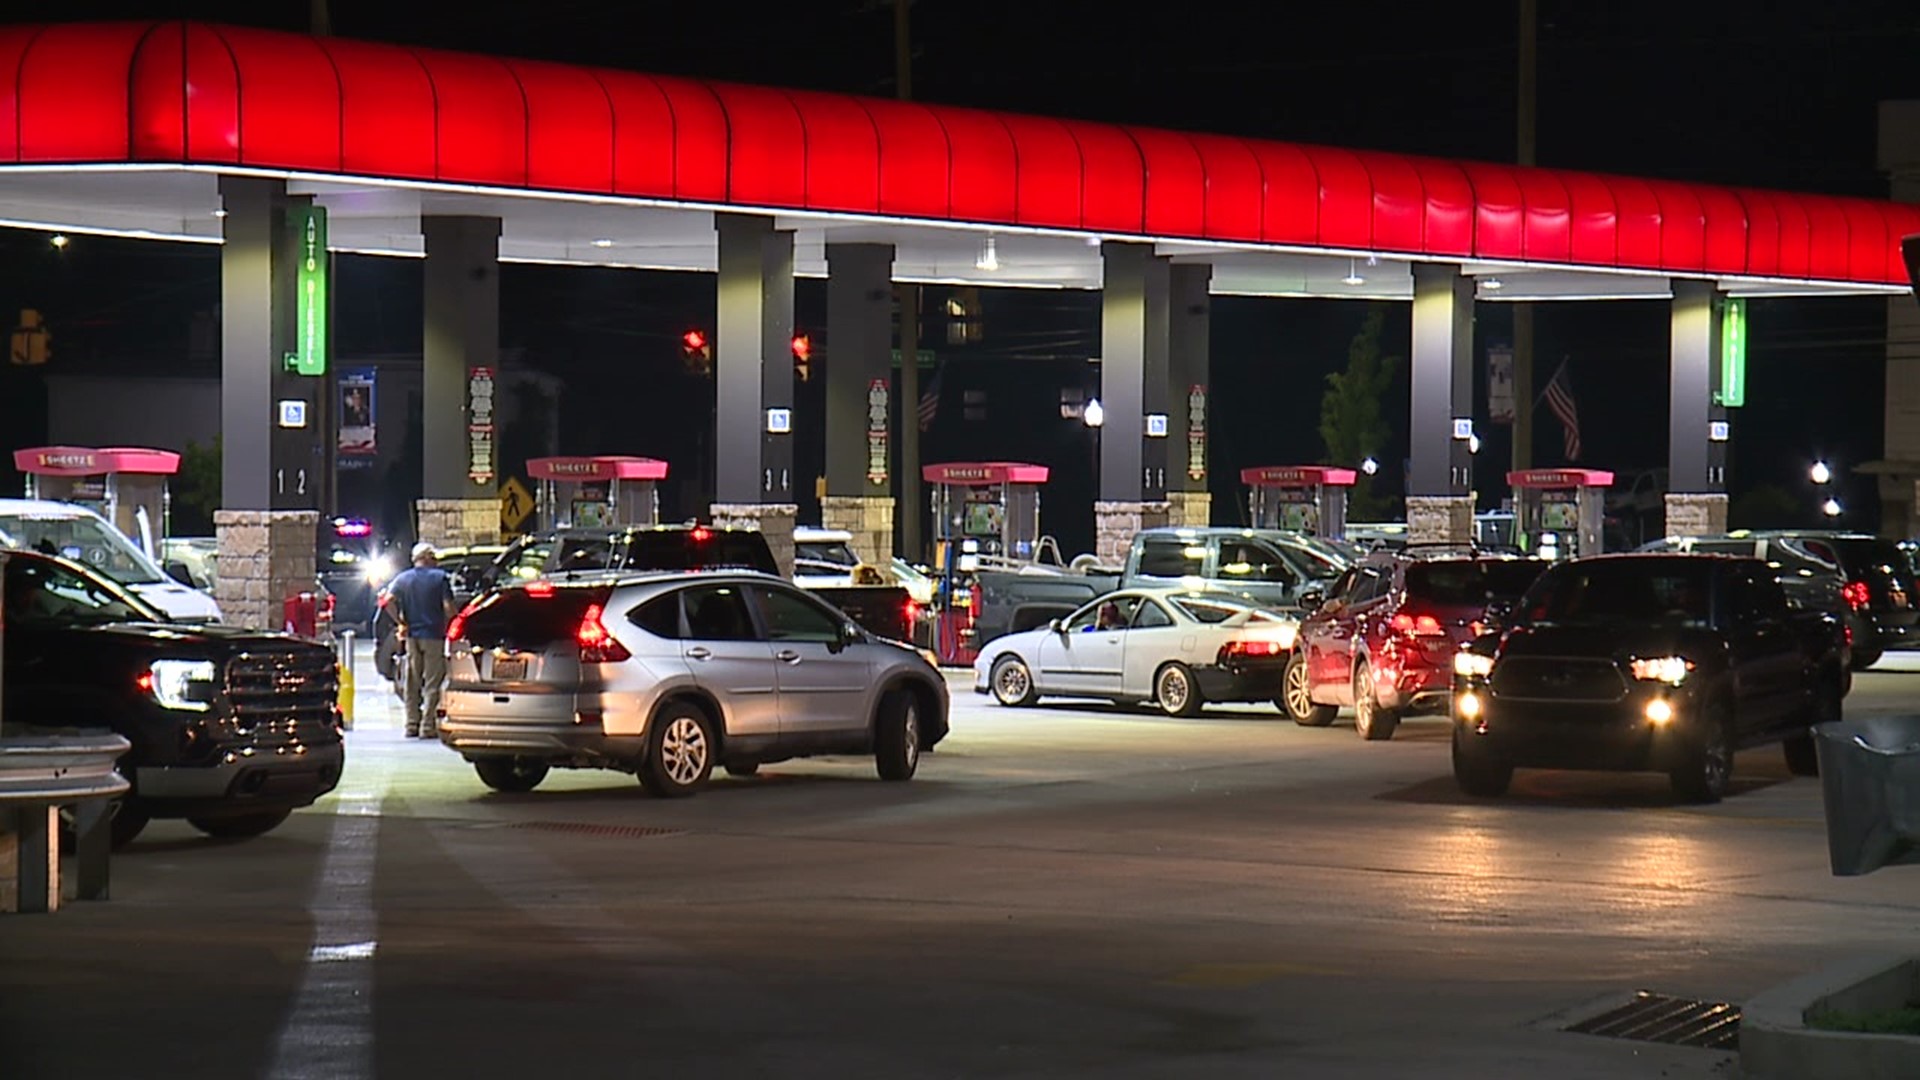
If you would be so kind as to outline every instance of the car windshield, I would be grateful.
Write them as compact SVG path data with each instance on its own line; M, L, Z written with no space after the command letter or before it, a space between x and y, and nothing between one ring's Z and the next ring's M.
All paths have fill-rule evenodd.
M796 544L796 558L850 568L858 564L860 560L845 541L834 540L832 541L803 541Z
M140 585L157 583L168 580L157 565L123 536L101 519L86 514L30 512L0 515L0 545L58 556L82 563L123 585Z
M1563 564L1543 574L1522 602L1527 622L1546 625L1705 624L1710 618L1712 559L1681 558L1656 560L1628 559Z
M643 530L629 534L620 561L620 569L670 571L712 569L749 569L777 575L778 571L765 538L755 531L697 529Z
M89 626L128 622L168 622L167 616L118 587L110 579L90 577L56 562L16 557L7 561L5 576L6 603L5 614L8 623L26 626Z
M1348 563L1315 547L1302 543L1290 543L1285 545L1307 576L1315 580L1325 581L1337 578L1347 569Z
M1406 570L1406 586L1409 597L1435 604L1454 606L1480 607L1496 601L1518 599L1539 576L1546 564L1536 560L1509 559L1438 560L1411 566Z

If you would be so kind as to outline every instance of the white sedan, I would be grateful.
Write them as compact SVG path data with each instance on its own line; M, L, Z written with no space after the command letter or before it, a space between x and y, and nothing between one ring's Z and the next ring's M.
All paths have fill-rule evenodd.
M975 690L1009 706L1025 706L1046 695L1104 698L1119 702L1155 702L1170 716L1195 716L1206 702L1279 700L1286 666L1298 632L1298 621L1224 595L1177 590L1128 589L1101 596L1069 616L1043 628L999 637L984 645L975 663Z

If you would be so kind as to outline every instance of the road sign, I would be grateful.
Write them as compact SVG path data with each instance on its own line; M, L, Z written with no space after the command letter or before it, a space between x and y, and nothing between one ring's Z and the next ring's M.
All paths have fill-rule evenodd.
M500 489L501 511L501 522L504 529L510 532L520 531L522 525L534 513L534 501L531 494L519 478L510 476Z

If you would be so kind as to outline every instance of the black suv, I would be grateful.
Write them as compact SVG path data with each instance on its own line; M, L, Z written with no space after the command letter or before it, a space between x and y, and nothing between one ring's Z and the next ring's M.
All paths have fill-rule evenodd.
M1798 606L1833 606L1842 614L1851 646L1851 667L1857 671L1873 666L1888 649L1920 647L1920 611L1914 607L1912 567L1898 542L1861 533L1777 530L1739 531L1721 535L1667 538L1645 546L1642 550L1678 551L1749 556L1767 561ZM1826 594L1837 587L1838 601L1829 601Z
M111 831L115 847L130 842L152 817L184 818L201 831L222 838L265 833L337 786L344 758L335 657L324 645L282 634L213 625L181 625L117 585L72 561L25 552L10 552L4 560L4 714L8 726L45 733L68 729L108 728L133 744L118 766L133 788L116 806Z
M1850 681L1840 623L1830 611L1792 607L1772 568L1757 559L1714 555L1641 553L1578 558L1547 569L1510 612L1494 614L1505 625L1477 638L1455 657L1452 746L1455 780L1467 794L1492 797L1506 791L1515 767L1666 771L1677 795L1696 801L1716 801L1727 789L1737 748L1783 742L1790 771L1807 776L1818 770L1810 726L1839 720Z

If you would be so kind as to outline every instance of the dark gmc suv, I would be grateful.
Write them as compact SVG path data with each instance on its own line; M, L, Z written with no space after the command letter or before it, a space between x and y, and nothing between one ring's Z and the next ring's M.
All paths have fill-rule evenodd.
M133 790L116 805L110 833L116 848L132 840L153 817L182 818L212 837L262 835L337 786L344 762L335 657L328 647L292 636L223 626L177 623L127 591L73 561L14 551L4 555L5 713L7 727L47 733L76 728L110 729L133 744L118 764Z

